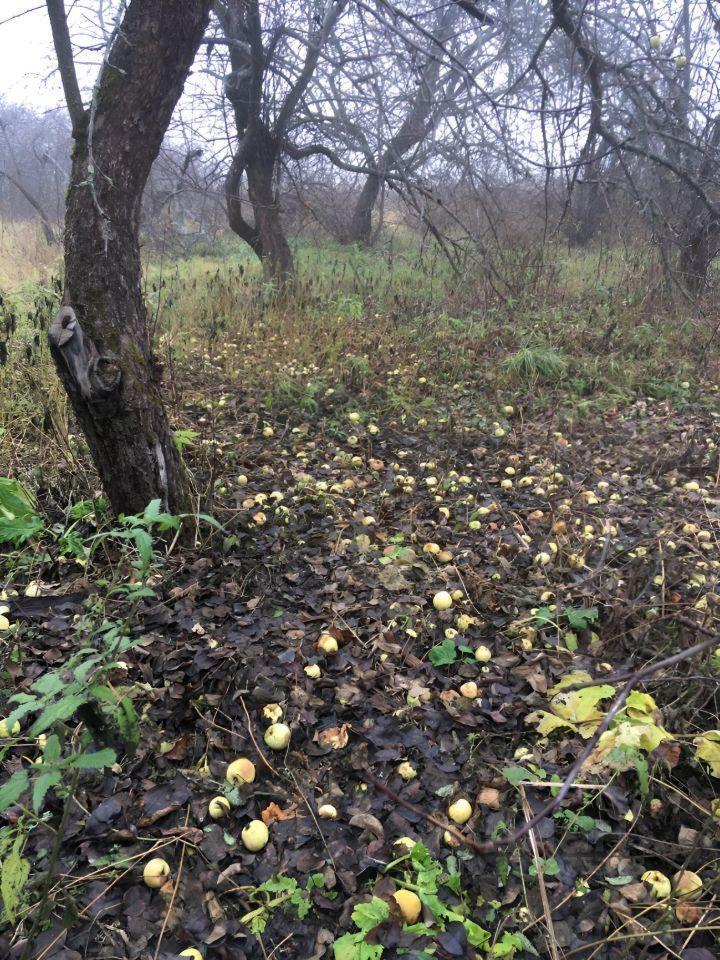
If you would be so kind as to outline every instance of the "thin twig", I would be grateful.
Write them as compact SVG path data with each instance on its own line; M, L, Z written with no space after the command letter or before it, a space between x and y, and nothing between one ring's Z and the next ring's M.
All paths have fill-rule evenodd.
M543 861L539 851L535 830L530 830L529 837L535 863L538 885L548 936L548 948L553 960L560 960L553 920L543 873ZM520 783L519 788L524 816L527 822L532 819L532 811L524 789L524 785Z
M623 708L629 695L637 684L660 669L678 663L704 651L719 642L719 637L689 620L685 623L709 635L706 639L669 658L643 666L633 673L613 702L607 712L566 775L555 796L551 799L530 819L504 837L489 841L479 842L467 837L403 798L368 771L359 772L359 776L367 779L397 803L435 825L448 830L463 843L481 854L497 852L501 848L515 845L544 819L550 816L560 806L574 786L576 778L603 735Z

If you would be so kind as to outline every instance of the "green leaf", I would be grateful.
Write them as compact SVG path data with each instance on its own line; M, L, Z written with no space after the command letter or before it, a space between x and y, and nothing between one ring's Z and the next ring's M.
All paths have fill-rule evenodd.
M504 777L507 779L509 783L516 786L520 783L527 781L532 781L536 779L535 775L523 767L506 767L501 770Z
M325 885L325 879L323 874L319 873L315 873L310 876L306 885L306 890L310 893L314 888L324 889Z
M473 946L480 947L487 943L490 938L489 932L471 920L465 919L463 922L467 935L469 943Z
M130 756L134 755L140 740L140 729L139 724L135 710L131 700L127 696L122 698L118 705L117 721L119 730L127 751Z
M26 770L22 769L15 772L11 777L0 789L0 813L1 813L16 802L26 790L28 786L28 774Z
M29 540L43 529L44 523L36 512L34 501L31 495L18 481L0 476L0 543L10 543L17 547Z
M457 658L457 649L455 643L449 639L444 639L441 643L431 648L428 655L433 666L438 667L453 664Z
M364 939L362 934L356 934L348 933L334 942L333 947L334 960L379 960L383 952L383 948L381 944L373 945L367 944Z
M39 693L45 696L51 696L62 691L65 685L65 683L59 673L55 672L49 672L44 674L33 683L32 688L35 692Z
M81 769L94 769L99 770L112 765L116 762L116 752L108 747L99 751L88 753L82 753L71 757L69 765Z
M257 889L272 893L290 893L296 891L298 887L297 880L291 877L277 876L271 878L260 885Z
M566 608L564 612L567 619L568 623L573 630L582 630L587 629L590 623L596 621L599 615L597 607L592 607L588 609Z
M45 763L53 763L59 759L61 755L61 745L58 736L53 734L48 737L43 750L43 758Z
M5 914L11 924L14 922L15 912L22 902L22 892L30 872L30 862L21 856L20 852L24 841L24 836L20 833L16 838L11 854L3 861L0 873L0 888Z
M152 563L153 555L153 543L151 535L145 529L135 529L133 532L133 538L140 557L145 568L149 568Z
M568 651L573 652L577 651L578 647L578 641L577 634L573 631L566 631L563 636L564 644Z
M43 709L40 715L28 732L29 737L36 737L41 733L48 729L58 722L68 719L87 699L86 694L74 694L64 697Z
M374 896L370 902L358 904L353 911L352 916L352 920L361 931L366 932L370 930L388 918L390 913L388 904L383 900Z
M310 911L312 907L312 903L307 895L300 894L298 898L293 898L293 902L296 907L299 920L300 919L304 919Z
M490 952L490 957L494 960L501 958L513 958L518 950L524 950L534 956L538 956L537 952L525 935L519 932L506 932L500 940L494 944Z
M553 856L549 858L545 859L540 858L539 865L543 876L549 877L558 876L560 869L560 867L557 861ZM530 866L528 871L530 876L536 877L538 872L536 863L534 861Z
M102 660L102 656L98 654L85 659L74 671L74 675L77 680L81 682L85 680L92 669L94 667Z
M56 786L61 782L61 772L56 769L46 771L42 773L34 780L32 798L32 806L36 814L39 814L45 797L48 791L51 787Z
M193 445L194 440L199 436L199 432L189 429L178 429L173 431L172 435L174 444L178 452L182 452L183 447Z
M556 614L547 607L543 607L538 609L535 615L535 619L540 627L552 626L556 625Z
M143 518L147 524L151 524L156 522L161 512L161 499L153 499L146 507L144 511Z
M201 520L206 523L218 530L224 530L223 526L213 517L204 513L198 513L197 515L193 515L199 520Z

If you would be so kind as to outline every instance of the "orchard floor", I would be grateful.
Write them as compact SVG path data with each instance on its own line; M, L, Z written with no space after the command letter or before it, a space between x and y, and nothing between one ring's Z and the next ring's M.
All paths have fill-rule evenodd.
M517 843L485 855L445 834L449 804L467 798L473 813L459 833L480 842L504 837L546 803L623 685L612 678L689 647L717 628L718 510L717 417L702 404L643 401L565 427L551 414L527 420L521 403L478 414L461 388L455 409L432 415L382 414L325 391L310 410L260 406L258 390L207 361L214 400L207 405L207 382L194 398L188 365L182 421L189 463L214 479L211 512L224 531L200 525L194 547L160 544L147 585L154 593L132 604L110 597L99 560L86 569L49 547L34 574L40 597L22 597L28 575L19 564L5 573L21 656L11 654L5 665L16 693L73 654L99 595L104 617L123 621L136 644L109 675L108 686L131 699L140 725L135 754L119 745L112 718L68 717L67 735L88 723L96 746L115 745L117 766L81 774L68 804L62 786L49 791L40 820L15 806L3 815L7 826L24 819L30 875L13 929L4 931L2 955L42 958L167 958L191 946L210 959L391 957L710 958L718 957L720 821L712 816L720 763L704 733L718 728L718 661L706 654L660 671L641 683L561 805ZM700 899L656 898L641 876L651 869L670 877L683 868L701 875ZM68 813L49 889L47 917L26 944L64 808ZM40 759L39 745L20 736L4 754L6 774ZM420 894L423 910L416 924L404 925L392 894L400 888ZM253 818L269 825L269 843L258 854L245 850L240 833ZM240 756L256 764L255 782L233 788L224 780L228 764ZM288 749L273 752L263 739L275 714L292 730ZM159 855L171 868L159 890L143 884L143 865ZM555 688L567 675L604 684L552 699ZM129 553L110 539L106 560L127 577ZM213 821L207 804L219 794L231 801L228 816ZM432 607L439 590L457 597L444 613ZM318 639L329 634L339 645L334 655L318 650ZM409 763L417 776L403 780L400 764ZM474 698L459 693L465 683L478 685ZM396 843L403 836L418 842L412 851ZM697 743L707 746L709 762L697 758ZM337 819L319 814L330 803Z
M257 314L257 282L232 265L179 264L167 284L158 276L148 286L172 427L195 484L194 505L222 526L189 520L190 540L162 534L155 514L121 523L105 511L83 441L72 426L39 330L54 299L49 285L16 303L22 323L0 375L0 473L22 480L38 497L37 530L0 560L3 717L33 696L19 733L0 741L3 781L30 784L0 815L1 956L40 960L168 958L192 947L208 960L500 958L707 960L718 957L720 832L719 655L714 652L720 601L720 494L718 357L713 321L652 309L641 290L603 288L575 262L550 303L480 303L472 288L437 295L434 272L410 259L337 260L313 247L317 270L297 286L295 306ZM633 672L707 641L710 648L639 678L615 719L605 719ZM507 843L550 800L585 747L593 751L564 798L529 831ZM254 762L255 781L235 787L224 779L230 762L243 756ZM270 842L255 854L241 840L251 819L266 823ZM287 749L271 750L263 738L274 717L291 729ZM403 925L394 892L419 895L421 914ZM170 868L159 888L142 882L147 862L161 856ZM683 898L672 879L682 870L703 882L693 899ZM454 827L447 814L458 799L470 803L470 819ZM229 801L224 818L210 818L209 803L219 796ZM108 668L108 651L121 642L121 664ZM455 599L441 612L432 603L442 590Z

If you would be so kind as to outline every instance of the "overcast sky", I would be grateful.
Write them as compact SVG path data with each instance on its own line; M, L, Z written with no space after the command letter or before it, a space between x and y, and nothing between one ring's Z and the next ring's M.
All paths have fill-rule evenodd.
M54 63L51 33L44 2L37 0L0 0L0 96L11 102L24 104L38 111L55 108L64 102L60 81ZM85 15L80 11L80 4L68 4L68 9L72 10L70 20L75 36Z

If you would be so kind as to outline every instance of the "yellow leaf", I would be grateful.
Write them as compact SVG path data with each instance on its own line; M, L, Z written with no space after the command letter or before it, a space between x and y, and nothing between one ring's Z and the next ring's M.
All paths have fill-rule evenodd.
M631 691L627 699L625 710L628 716L633 719L644 721L649 720L653 721L661 716L653 697L646 693L638 691Z
M554 687L548 693L553 696L568 687L577 683L586 683L593 679L587 671L574 671L562 677Z
M562 719L553 714L546 711L536 711L526 717L526 723L536 723L538 731L542 736L547 736L551 733L560 728L569 728L577 733L577 726L571 722Z
M597 708L597 704L602 700L614 696L615 690L611 685L600 685L566 693L560 693L551 700L551 708L554 713L562 718L578 723L590 722L595 721L599 723L603 715Z
M696 759L703 760L709 765L711 775L720 778L720 730L712 730L706 732L694 740L696 747Z
M633 759L629 757L627 763L622 757L609 759L612 752L618 748L624 748L630 751L642 750L648 752L657 748L661 741L672 738L665 730L653 723L636 723L626 720L620 722L601 735L597 746L586 762L585 766L597 769L608 764L617 769L628 769L634 765Z

